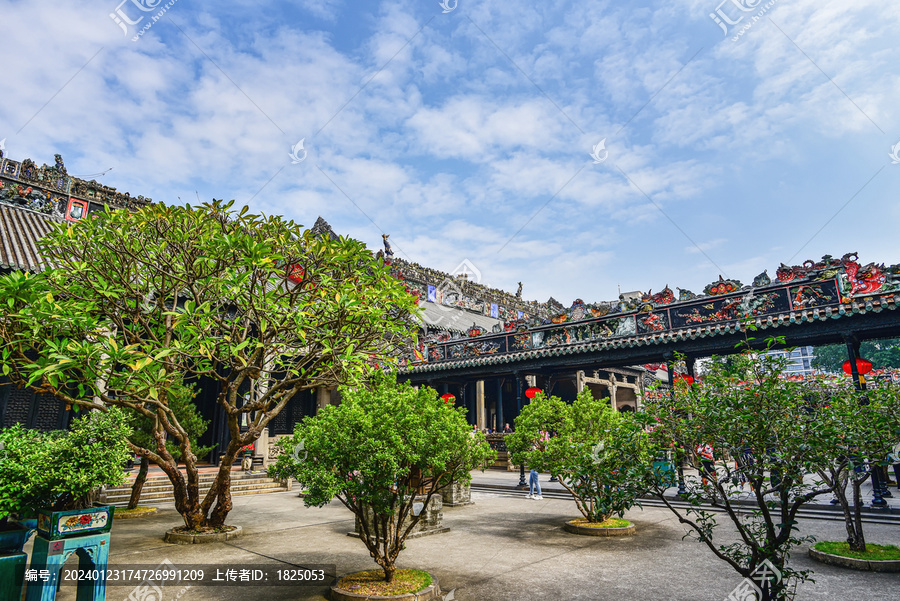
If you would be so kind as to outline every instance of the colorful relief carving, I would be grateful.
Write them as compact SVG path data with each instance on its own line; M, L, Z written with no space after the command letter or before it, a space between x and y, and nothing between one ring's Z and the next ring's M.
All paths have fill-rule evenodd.
M644 303L649 303L655 307L672 303L675 299L673 291L666 285L664 289L660 292L651 296L649 292L646 296L642 299Z
M20 162L0 158L0 177L6 179L0 181L0 201L63 218L69 218L67 209L68 195L80 198L78 202L82 203L82 216L108 205L114 208L122 208L135 209L150 203L152 199L141 196L133 197L128 193L117 192L115 188L103 185L95 181L86 181L68 174L61 155L55 154L53 166L45 164L39 167L32 159L26 159Z
M751 291L741 297L714 300L710 302L672 309L673 328L689 327L694 325L735 320L750 316L754 317L767 314L790 310L790 305L784 289L760 294L756 294Z
M740 313L741 317L754 317L779 311L779 301L783 300L784 296L783 292L779 291L774 291L758 295L756 295L752 292L744 296L740 305Z
M53 195L48 191L15 182L6 182L0 181L0 202L10 204L42 213L50 214L64 211L65 199Z
M753 281L753 287L760 287L767 286L771 283L771 279L768 275L767 270L764 270L763 272L755 277Z
M684 302L696 299L698 295L689 290L677 288L679 295L678 302Z
M494 340L476 341L464 343L464 355L467 357L476 357L489 354L494 354L500 352L504 348L503 339L492 339Z
M863 267L856 262L856 256L854 255L852 260L847 261L842 276L847 288L847 294L850 296L862 296L881 291L887 282L888 275L884 269L884 265L877 265L874 263L870 263Z
M532 334L528 333L522 333L520 334L516 334L510 337L509 347L511 351L522 351L531 349Z
M780 314L816 307L835 306L852 298L900 292L900 265L860 264L856 253L848 253L838 260L826 254L820 261L806 261L802 265L790 267L783 264L778 268L775 283L765 270L753 279L753 286L744 291L740 281L722 277L704 288L704 294L698 295L678 287L678 301L668 285L658 294L636 292L621 294L618 302L588 304L578 298L568 310L552 299L543 305L552 311L545 317L510 319L505 326L505 332L517 333L496 338L504 343L498 350L493 344L483 347L449 345L442 360L499 352L512 352L566 345L574 345L607 338L624 337L723 322L732 322L745 318ZM806 280L802 283L784 285L797 280ZM611 316L627 311L631 314ZM560 326L547 328L551 323Z
M838 295L836 285L833 280L827 282L795 286L789 289L789 294L793 309L804 309L831 304L835 304L838 300Z
M665 313L655 312L651 312L637 316L637 331L640 333L649 333L662 331L668 329L668 321Z
M780 265L776 273L777 279L781 282L787 283L798 279L810 279L816 276L820 279L824 279L836 276L838 271L850 261L855 261L857 256L856 253L847 253L840 259L836 259L830 255L824 255L820 261L816 262L808 260L799 266L788 266L783 263Z
M739 291L742 287L741 281L730 279L726 280L720 275L718 280L706 286L703 292L708 295L713 296L728 294Z

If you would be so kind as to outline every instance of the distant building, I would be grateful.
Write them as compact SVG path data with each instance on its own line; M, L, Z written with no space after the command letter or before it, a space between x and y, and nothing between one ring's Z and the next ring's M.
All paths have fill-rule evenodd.
M815 356L814 351L814 347L810 346L796 347L792 350L775 350L767 352L771 356L785 359L787 363L784 372L787 375L800 375L805 378L816 373L818 371L811 365Z

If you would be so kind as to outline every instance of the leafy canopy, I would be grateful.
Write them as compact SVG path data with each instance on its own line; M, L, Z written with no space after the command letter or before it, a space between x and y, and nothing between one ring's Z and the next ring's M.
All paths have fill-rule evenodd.
M465 420L465 409L444 403L435 390L425 387L417 390L407 383L397 384L393 376L374 374L368 385L343 388L341 405L324 407L315 417L305 418L296 428L294 436L279 440L285 452L270 469L270 476L294 477L308 492L304 499L306 506L322 506L336 497L356 515L362 540L384 573L386 582L392 582L397 557L407 537L424 514L414 509L417 497L425 508L441 486L470 479L470 470L487 465L495 455L480 433L474 434Z
M0 520L13 513L28 517L43 508L63 509L74 508L85 504L84 498L100 486L121 484L124 480L123 467L130 455L126 438L132 434L121 411L111 410L107 412L93 412L75 420L68 431L43 432L22 428L19 424L0 430L0 439L5 449L0 455Z
M605 399L596 399L586 389L570 404L540 393L525 407L515 421L515 432L506 437L507 446L512 452L512 461L558 476L562 485L572 494L580 512L591 522L602 522L615 514L620 517L635 504L638 496L648 490L652 476L652 461L654 450L638 416L633 413L620 413L611 408Z
M792 549L810 539L798 533L797 511L807 502L830 491L830 487L814 475L831 461L837 446L833 429L819 428L819 411L828 404L831 390L809 383L790 381L782 376L785 360L763 353L746 351L725 362L710 361L704 378L692 386L677 381L674 390L649 395L644 406L655 423L653 435L659 445L697 456L699 446L711 445L716 462L714 473L685 476L686 499L691 503L686 510L672 505L662 486L655 492L689 529L689 533L744 577L750 575L767 559L783 573L783 580L773 586L771 598L783 598L790 583L808 578L808 571L795 571L786 563ZM724 515L711 509L719 509L732 524L722 532L719 520ZM749 508L735 504L738 498L753 505ZM739 533L736 542L732 527ZM767 341L770 347L778 340Z
M61 391L69 381L78 385L68 392L73 403L91 405L95 397L118 404L166 404L167 390L185 394L184 374L209 377L224 383L269 380L268 400L275 402L295 387L309 388L362 372L373 353L387 354L409 330L406 318L415 305L398 281L357 240L320 238L283 218L232 212L231 203L216 202L197 208L153 204L138 211L106 211L72 226L63 223L41 241L42 250L53 268L37 275L14 272L0 279L5 319L0 333L11 346L2 354L3 373L13 372L30 384ZM29 360L25 353L40 340L38 359ZM237 410L237 390L227 400ZM103 379L105 390L98 390L94 383ZM265 408L263 404L242 411Z
M480 433L474 437L465 417L466 409L442 402L434 389L423 387L417 390L407 383L397 384L392 376L376 375L369 385L341 388L341 404L325 406L315 417L307 417L297 425L293 437L286 437L279 441L286 452L270 470L277 477L293 476L308 492L303 501L309 506L323 506L336 496L346 503L367 505L382 513L389 514L396 511L396 501L403 502L415 493L422 483L433 481L439 486L455 481L469 481L470 470L484 466L492 460L494 454ZM303 448L295 452L295 448L302 443Z
M13 381L56 396L76 407L101 408L112 405L132 410L153 425L153 445L134 449L163 468L176 489L176 507L190 529L221 526L231 507L228 468L220 470L212 487L201 499L192 432L199 431L192 412L180 410L193 401L201 381L224 412L230 437L222 464L228 466L241 447L256 440L266 426L298 392L320 386L328 387L358 379L373 359L388 364L411 336L410 312L416 310L416 301L360 241L318 235L286 219L231 209L233 204L216 201L196 207L152 204L133 212L106 210L76 224L61 224L40 241L49 269L37 274L14 272L0 277L0 370ZM184 474L177 469L176 454L187 466Z

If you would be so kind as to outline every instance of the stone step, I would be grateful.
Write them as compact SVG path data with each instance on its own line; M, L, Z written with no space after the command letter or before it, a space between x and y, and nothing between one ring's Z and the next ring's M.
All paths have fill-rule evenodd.
M230 489L233 496L289 491L291 486L278 481L261 474L248 474L244 472L233 472ZM143 487L141 497L141 504L156 504L174 502L174 488L167 476L163 475L148 477ZM124 485L106 489L101 501L116 506L124 506L129 503L133 479ZM199 474L199 490L201 497L205 496L212 486L216 476L215 472Z
M174 487L168 478L161 479L147 480L144 485L142 490L145 492L156 492L168 490L172 491ZM255 477L232 478L232 486L250 484L262 484L274 481L266 476L257 476ZM128 483L130 484L106 488L107 493L113 493L118 494L126 491L130 493L134 482ZM201 487L210 487L215 478L202 478L198 481Z
M232 483L231 490L264 489L275 487L285 486L279 482L269 479L264 481L243 483L244 482ZM155 487L152 489L142 488L142 498L156 498L160 496L171 495L174 493L174 489L171 485L167 487ZM124 489L112 489L106 491L106 498L125 496L130 496L131 490L126 488ZM200 485L199 490L204 492L209 490L211 486Z
M258 490L232 491L232 497L282 492L288 492L290 489L286 487L279 487L277 488ZM174 503L174 497L159 499L146 499L142 496L141 501L141 505L158 505L166 503ZM129 497L119 500L109 500L105 503L118 507L124 507L128 505Z
M263 484L258 484L245 486L235 485L231 486L231 492L232 496L240 496L247 495L289 491L290 487L274 481ZM142 492L141 499L141 504L156 504L170 502L174 502L174 491L170 491L151 493L149 494ZM107 494L103 502L109 504L117 506L123 506L127 505L130 499L130 491L120 494ZM201 500L209 490L209 487L200 487L200 492Z

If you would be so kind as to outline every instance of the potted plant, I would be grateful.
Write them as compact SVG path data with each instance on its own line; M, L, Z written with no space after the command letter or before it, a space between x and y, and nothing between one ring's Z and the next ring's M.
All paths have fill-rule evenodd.
M19 424L0 431L0 441L4 446L0 468L0 530L19 532L16 536L24 543L22 520L31 527L36 519L38 531L46 538L52 539L106 531L111 527L113 508L108 506L94 507L95 492L100 486L121 484L124 480L123 465L130 455L126 440L130 432L120 411L112 410L108 412L93 412L74 421L70 431L40 432L23 428Z
M270 476L281 478L294 477L308 492L304 498L305 506L318 508L337 498L355 515L360 539L381 569L343 576L331 589L331 599L357 599L369 595L379 598L406 595L422 600L434 598L440 593L437 581L426 572L395 569L397 557L416 528L440 513L429 511L433 501L439 507L438 488L451 482L469 479L470 470L488 465L495 457L482 435L470 436L464 408L444 403L433 389L425 387L416 390L407 383L398 384L393 377L375 374L369 383L341 389L341 405L329 405L297 425L293 436L280 439L278 444L286 451L269 470Z
M22 458L33 454L36 433L22 428L18 425L0 431L0 554L21 552L29 534L36 526L36 519L32 517L19 519L16 517L30 514L29 509L26 504L26 498L22 493L22 483L27 481L29 470L25 469Z
M610 407L605 399L595 399L589 390L585 390L570 404L556 397L538 393L515 420L515 432L507 436L506 441L514 463L527 465L558 477L561 485L571 494L582 517L566 522L562 527L570 533L594 536L616 536L633 534L636 526L623 518L625 512L635 505L640 506L638 498L649 489L655 476L651 462L657 451L644 430L640 418L633 413L620 413Z

